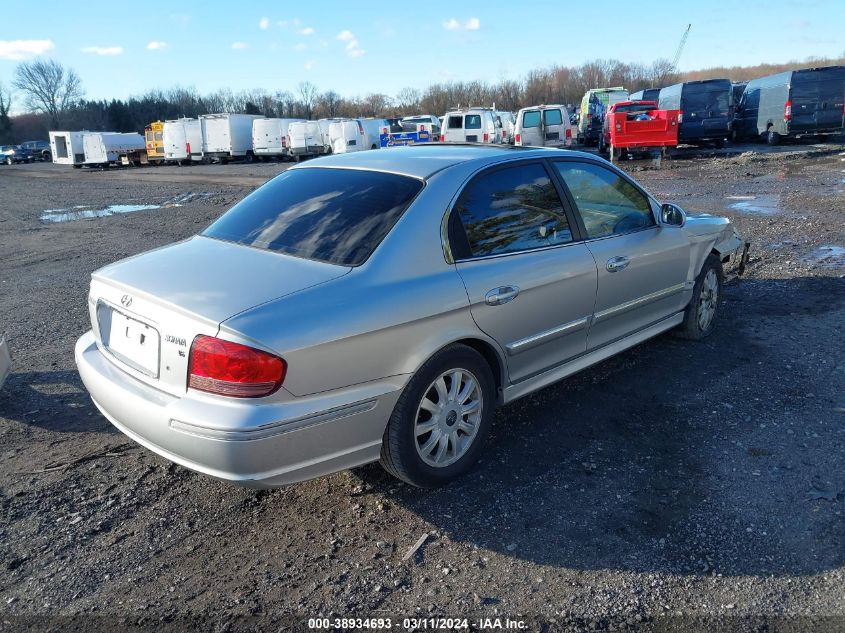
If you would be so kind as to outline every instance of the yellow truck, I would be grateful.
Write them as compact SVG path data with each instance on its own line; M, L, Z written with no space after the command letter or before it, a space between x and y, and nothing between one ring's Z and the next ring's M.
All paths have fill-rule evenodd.
M163 161L165 157L165 152L163 139L164 121L156 121L145 127L145 142L148 161Z

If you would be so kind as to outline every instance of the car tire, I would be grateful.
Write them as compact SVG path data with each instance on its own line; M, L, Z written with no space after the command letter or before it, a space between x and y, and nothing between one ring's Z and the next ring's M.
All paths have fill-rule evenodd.
M768 145L773 146L780 144L780 136L776 131L769 129L766 135L766 140Z
M481 354L466 345L454 344L440 351L423 364L407 384L395 406L384 433L381 452L381 464L389 473L413 486L431 488L442 486L462 476L474 466L481 452L491 425L495 404L495 384L490 367ZM454 376L459 373L460 384L452 388ZM441 404L438 414L431 410ZM463 408L472 409L463 413Z
M11 157L7 157L6 160L6 164L10 166L14 164L14 162L12 158Z
M721 262L717 255L709 254L695 282L691 299L684 313L684 319L677 329L677 334L683 338L690 340L702 340L712 333L718 312L718 303L720 299L724 275Z

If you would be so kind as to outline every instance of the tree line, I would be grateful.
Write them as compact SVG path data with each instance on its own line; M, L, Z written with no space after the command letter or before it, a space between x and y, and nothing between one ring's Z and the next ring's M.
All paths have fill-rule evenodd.
M18 64L10 86L0 85L0 143L20 142L32 139L46 139L51 129L133 132L141 132L150 122L217 112L244 113L286 118L361 117L385 117L424 114L440 115L457 106L495 106L499 109L515 111L522 107L544 103L578 104L586 90L596 87L623 86L631 91L649 87L662 87L679 81L723 77L738 81L795 68L845 63L844 56L836 59L815 58L779 64L707 69L682 73L676 72L668 60L659 59L651 64L629 63L613 59L599 59L576 66L559 65L532 70L520 79L503 79L495 83L479 81L453 81L433 84L424 89L404 88L394 95L371 93L361 96L343 96L332 90L322 92L311 82L300 82L295 88L272 91L264 88L236 91L225 89L203 94L192 87L157 88L127 99L86 100L81 80L77 73L53 60L37 60ZM28 113L11 117L12 106L19 102Z

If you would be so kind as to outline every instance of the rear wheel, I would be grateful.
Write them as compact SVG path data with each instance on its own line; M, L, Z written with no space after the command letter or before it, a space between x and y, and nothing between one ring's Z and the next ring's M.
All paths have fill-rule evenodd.
M254 159L254 154L250 151L248 151L245 156L244 159L246 163L252 163Z
M427 361L410 380L399 399L390 418L383 439L381 454L381 464L389 473L410 484L421 487L437 487L448 483L466 473L477 461L490 427L494 410L495 386L491 370L485 359L476 350L464 345L456 344L446 348Z
M700 340L711 334L714 326L718 310L718 303L721 296L723 273L721 262L716 254L712 254L707 257L694 285L692 297L684 313L684 320L678 328L677 333L684 338L692 340Z
M774 146L780 144L780 135L772 129L769 129L766 135L766 140L769 145Z
M5 163L6 161L6 164L11 166L14 162L12 158L11 157L7 157Z

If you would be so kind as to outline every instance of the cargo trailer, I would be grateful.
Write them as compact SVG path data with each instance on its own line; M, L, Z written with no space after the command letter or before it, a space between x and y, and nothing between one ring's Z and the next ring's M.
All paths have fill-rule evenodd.
M733 89L730 79L710 79L680 83L660 89L658 103L660 110L680 110L678 138L679 143L695 144L713 142L719 148L731 134L733 114Z
M295 122L303 122L303 119L280 118L259 118L252 121L253 150L256 156L265 157L274 157L287 158L292 156L289 145L289 126Z
M85 158L84 163L88 165L101 165L105 166L120 161L122 155L130 155L140 157L140 152L145 152L145 141L142 135L135 133L96 132L84 134L83 145Z
M164 159L168 162L174 162L184 164L189 164L193 161L200 161L202 157L202 133L200 120L192 118L183 118L165 121L163 129Z
M258 115L223 113L202 115L199 117L202 133L202 152L204 160L217 159L224 164L232 159L241 159L251 163L254 156L253 146L252 125L254 120L262 117Z
M823 136L845 133L845 66L831 66L783 72L749 81L744 90L734 118L736 138L762 138L771 144L777 144L783 137Z
M52 157L52 161L57 164L71 165L78 168L85 162L83 138L87 132L79 131L49 131L50 146Z

